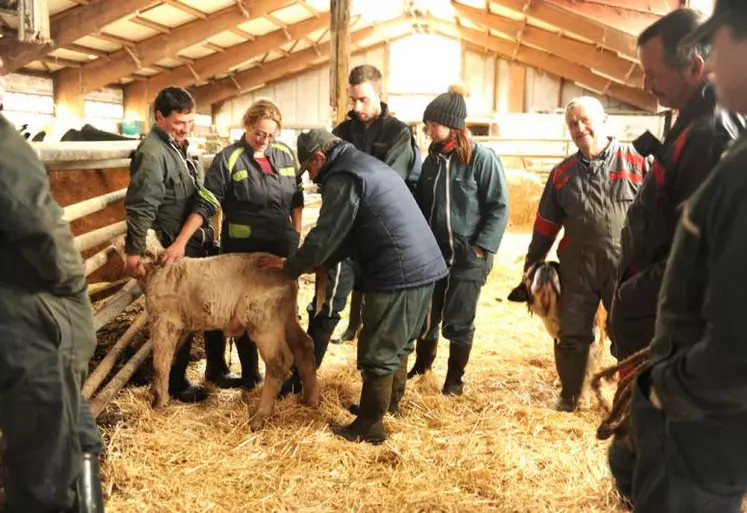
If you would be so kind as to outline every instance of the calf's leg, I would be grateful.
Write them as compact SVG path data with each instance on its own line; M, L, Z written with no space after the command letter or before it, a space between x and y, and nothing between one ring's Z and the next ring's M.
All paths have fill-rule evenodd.
M174 324L166 321L155 320L150 327L150 335L153 345L153 362L154 376L152 384L153 398L153 408L160 408L168 404L170 399L169 392L169 377L173 358L179 344L182 340L181 334Z
M314 344L313 340L302 328L295 318L289 318L286 327L285 333L287 342L293 354L295 362L295 367L300 377L302 383L303 399L304 403L315 408L319 406L321 400L316 371L314 352Z
M264 332L254 332L250 334L255 343L264 362L266 370L264 384L263 384L258 407L250 422L250 428L259 429L267 418L272 414L274 404L284 378L289 372L293 359L291 351L285 339L284 327L280 325L275 329Z

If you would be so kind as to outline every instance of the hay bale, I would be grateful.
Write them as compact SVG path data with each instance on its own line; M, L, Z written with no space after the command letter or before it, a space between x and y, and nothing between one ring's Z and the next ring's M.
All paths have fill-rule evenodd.
M531 227L534 221L537 208L546 180L546 176L537 173L514 169L510 169L506 171L508 185L509 207L509 228L519 229Z

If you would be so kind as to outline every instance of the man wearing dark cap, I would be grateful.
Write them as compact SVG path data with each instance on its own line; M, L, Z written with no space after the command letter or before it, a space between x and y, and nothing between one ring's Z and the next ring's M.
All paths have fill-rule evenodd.
M629 209L621 233L621 252L615 280L616 286L609 317L614 356L621 361L648 346L652 340L657 314L657 302L665 268L683 202L700 186L714 168L726 147L744 128L744 119L729 112L717 103L713 84L709 80L705 62L709 53L709 45L701 43L684 48L682 40L705 21L704 15L692 9L682 8L673 11L646 28L638 38L638 50L644 74L644 88L650 91L662 105L677 110L677 119L663 141L642 138L636 143L641 153L653 156L653 165ZM634 452L616 437L610 447L610 465L622 495L630 498L633 479ZM623 377L634 369L625 367L620 373Z
M747 302L747 231L747 173L747 136L743 132L726 150L708 178L683 204L662 283L648 369L634 382L632 422L637 458L633 486L634 512L717 513L739 513L747 487L747 347L745 343L744 319ZM718 0L712 17L681 43L683 51L696 45L712 44L711 63L718 102L731 111L747 115L747 71L742 64L747 51L747 3L742 0Z
M322 205L317 222L295 254L287 259L267 258L264 267L283 269L288 276L295 279L322 266L328 267L347 257L352 257L361 268L360 287L363 294L363 326L358 343L358 367L363 373L363 387L356 419L351 424L332 428L335 433L351 441L360 440L378 444L385 439L382 419L386 412L397 413L399 402L404 392L407 358L413 350L413 341L423 325L435 281L447 276L447 268L437 244L405 182L387 165L324 130L315 129L298 135L297 150L301 167L321 187ZM316 347L317 367L327 347ZM395 372L400 378L394 386Z
M0 274L0 429L2 433L2 461L4 468L5 511L9 513L36 513L59 512L83 513L104 511L99 470L99 457L102 447L99 432L87 402L81 395L81 386L87 375L89 362L96 347L96 337L82 259L62 210L51 194L47 172L31 147L9 121L0 113Z

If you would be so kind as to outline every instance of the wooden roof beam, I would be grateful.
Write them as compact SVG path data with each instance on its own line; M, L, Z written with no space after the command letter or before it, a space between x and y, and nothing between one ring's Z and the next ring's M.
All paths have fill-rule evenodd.
M171 58L180 51L246 21L244 14L237 6L232 6L211 14L205 19L199 19L174 28L167 34L161 34L137 43L133 45L133 52L142 67L147 67L165 58ZM121 50L111 54L109 60L95 60L75 70L62 69L55 78L57 94L61 101L87 94L132 73L138 69L138 65L125 50ZM293 4L294 0L252 0L247 3L255 18Z
M490 2L512 10L548 24L552 25L563 31L577 35L596 42L601 46L617 52L630 60L637 61L636 37L616 28L601 23L593 19L584 16L546 0L489 0ZM452 4L457 5L456 0L452 0Z
M234 75L232 80L227 78L218 80L211 83L194 89L194 95L200 111L208 111L211 105L228 99L248 90L262 85L294 72L300 71L315 65L328 62L330 58L330 42L319 45L322 55L318 56L312 47L295 53L291 56L275 60L265 64L262 69L262 73L258 73L254 67ZM351 45L355 46L366 40L376 36L380 36L388 30L392 30L396 27L405 32L411 32L411 27L404 18L399 17L376 25L357 30L351 33ZM240 86L238 90L236 83Z
M142 17L136 14L136 15L130 18L129 21L152 29L164 34L167 34L171 32L171 28L162 24L158 23Z
M657 111L657 101L653 96L641 89L621 84L613 83L608 86L609 80L594 73L589 69L569 60L522 45L515 55L515 60L525 65L554 74L577 83L591 90L603 93L607 88L607 95L652 113ZM450 23L430 18L429 24L448 37L455 37L469 43L475 47L493 52L507 59L511 59L515 49L515 43L480 31L463 27L457 27Z
M454 2L453 6L457 15L473 24L480 25L495 31L503 33L520 43L535 47L561 57L571 60L600 72L620 83L626 83L631 86L636 87L642 84L643 74L639 65L635 63L631 73L631 62L618 56L616 52L604 49L597 49L594 45L575 40L550 31L535 27L479 9L460 4Z
M202 80L206 80L233 67L249 61L277 49L287 43L286 32L290 33L295 41L329 25L329 13L325 13L317 18L310 18L300 22L258 37L254 40L223 48L225 51L194 60L190 70L186 65L175 68L167 75L158 75L151 78L145 83L134 84L125 90L125 94L138 95L146 94L148 101L152 100L162 88L172 85L186 87L199 82L195 74Z
M31 62L39 59L55 49L64 47L91 33L140 9L157 2L154 0L102 0L70 9L51 21L50 32L53 41L52 45L38 45L23 43L14 38L0 38L0 52L3 56L4 64L3 74L16 71Z

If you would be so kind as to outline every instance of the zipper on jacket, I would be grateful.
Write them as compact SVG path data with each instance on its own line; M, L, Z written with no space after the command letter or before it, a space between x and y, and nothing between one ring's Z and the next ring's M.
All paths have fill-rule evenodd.
M444 185L445 193L446 224L451 254L447 264L450 266L454 264L455 257L453 231L451 224L450 169L450 162L452 155L446 156L438 155L438 171L434 181L433 194L433 201L429 218L429 224L433 227L433 216L437 200L437 192L438 184L441 174L442 165L445 165L445 181Z

